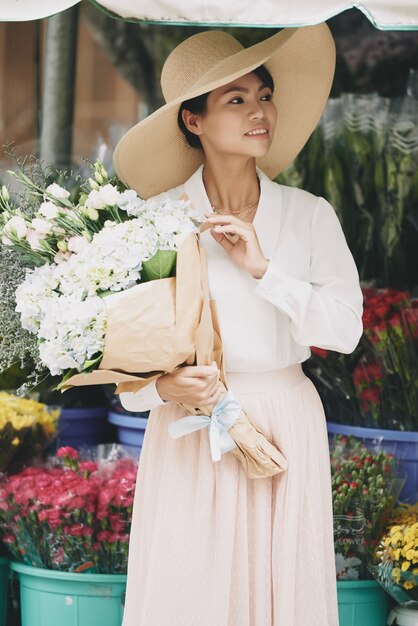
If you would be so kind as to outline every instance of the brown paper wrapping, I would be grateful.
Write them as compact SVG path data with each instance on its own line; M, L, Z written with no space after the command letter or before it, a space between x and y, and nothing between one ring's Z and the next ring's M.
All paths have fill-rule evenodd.
M178 248L176 266L176 277L163 279L140 284L124 292L110 296L107 300L107 326L103 358L98 369L91 373L74 375L62 384L62 389L83 385L117 383L116 393L137 391L163 374L185 365L208 365L215 360L220 371L220 384L224 390L228 389L224 366L222 343L215 301L209 298L205 250L201 247L199 234L191 233L186 236ZM241 416L228 431L238 447L230 451L239 458L250 478L272 476L287 469L287 461L275 445L253 426L243 410ZM189 414L210 414L213 407L192 407L181 404ZM210 226L202 225L201 232Z

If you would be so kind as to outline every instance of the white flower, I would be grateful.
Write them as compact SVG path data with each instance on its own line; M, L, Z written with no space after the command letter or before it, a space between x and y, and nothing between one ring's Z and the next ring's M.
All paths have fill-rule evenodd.
M2 243L7 246L9 246L13 245L13 242L7 237L3 236L2 239Z
M100 188L99 193L106 206L113 206L117 204L119 197L119 192L116 187L108 183Z
M87 207L89 207L100 210L106 206L106 204L100 195L99 191L94 189L88 194L84 204Z
M57 206L53 204L53 203L49 201L46 201L41 204L39 208L38 213L42 216L49 219L55 219L57 216L59 211Z
M31 222L31 225L33 229L39 233L46 235L51 233L52 231L52 224L48 221L44 219L40 218L33 218Z
M97 209L99 210L108 206L113 206L117 204L120 195L116 187L110 184L106 184L98 190L93 189L89 194L85 202L85 206L89 208Z
M55 183L50 184L46 189L49 193L50 194L56 198L61 199L65 199L67 198L71 195L68 191L57 184Z
M37 231L31 230L27 232L27 234L26 238L32 250L42 250L42 245L41 247L40 241L45 238L45 235Z
M126 211L127 215L135 217L139 216L145 203L145 201L139 198L134 190L128 189L121 193L117 203L119 208Z
M62 251L57 252L54 257L54 262L57 264L61 263L68 260L68 259L71 255L71 253Z
M77 296L71 295L51 300L39 327L38 336L43 341L39 344L40 358L51 372L52 375L60 375L66 370L74 368L81 372L86 361L104 350L104 340L106 324L105 319L105 305L102 298L96 297L88 298L81 302Z
M179 218L173 215L157 215L154 221L155 229L161 234L172 234L179 231L181 223Z
M25 280L20 284L16 290L16 311L21 313L21 318L22 326L31 332L37 332L42 318L44 308L49 306L50 299L59 297L57 289L59 283L55 274L56 265L52 264L42 266L33 270L27 270Z
M26 222L22 216L15 215L4 225L3 232L7 235L15 235L19 239L23 239L26 235L28 230Z
M88 242L88 241L85 237L79 236L72 236L68 241L68 250L75 253L79 253L82 249Z

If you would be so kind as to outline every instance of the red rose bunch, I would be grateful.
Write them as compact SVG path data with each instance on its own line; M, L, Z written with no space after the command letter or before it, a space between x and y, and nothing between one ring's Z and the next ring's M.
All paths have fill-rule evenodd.
M364 301L363 314L364 333L354 353L346 355L311 346L312 356L306 366L318 384L328 418L332 421L361 426L402 430L418 430L418 300L412 300L410 292L391 289L363 288Z
M363 288L364 303L363 320L364 333L372 344L378 344L387 342L392 331L401 335L404 331L401 315L402 311L406 309L411 309L411 293L404 291L400 291L390 288L381 289L373 288Z
M78 451L70 447L61 447L54 458L49 459L46 465L35 467L28 467L16 475L2 477L0 488L0 538L14 559L36 567L78 572L89 570L100 573L126 573L129 536L136 476L136 461L128 457L101 463L90 459L80 460Z
M373 362L369 362L366 360L360 360L356 366L353 373L353 379L354 385L361 403L361 407L364 413L370 413L376 421L379 416L379 408L382 394L384 370L377 361Z

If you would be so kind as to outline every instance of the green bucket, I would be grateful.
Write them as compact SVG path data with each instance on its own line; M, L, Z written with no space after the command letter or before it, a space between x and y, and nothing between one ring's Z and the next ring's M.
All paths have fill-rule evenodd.
M390 609L389 596L379 584L377 581L371 580L358 581L352 580L343 581L339 580L337 585L339 620L339 626L385 626Z
M18 573L20 585L21 613L22 626L121 626L122 623L127 574L101 574L64 572L34 567L11 561L10 568Z
M6 626L7 610L8 587L9 583L9 573L10 569L9 564L9 559L6 557L0 557L0 626Z

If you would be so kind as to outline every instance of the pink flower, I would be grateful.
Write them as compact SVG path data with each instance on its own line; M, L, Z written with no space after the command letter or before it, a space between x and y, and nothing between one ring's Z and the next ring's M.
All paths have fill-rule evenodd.
M126 528L126 522L120 514L116 513L117 514L110 514L108 517L111 526L113 530L113 531L118 532L124 531Z
M96 462L91 461L85 461L80 463L79 468L80 472L87 472L91 474L96 471L97 471L98 467Z
M58 449L56 455L59 458L68 457L66 458L73 459L79 459L79 454L77 450L69 446L63 446Z
M68 527L67 533L71 536L82 536L84 531L84 527L83 524L75 524L75 525Z

